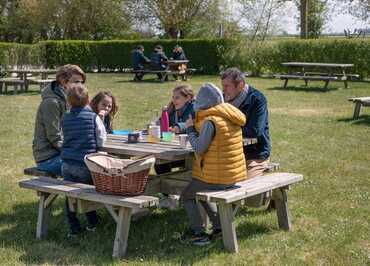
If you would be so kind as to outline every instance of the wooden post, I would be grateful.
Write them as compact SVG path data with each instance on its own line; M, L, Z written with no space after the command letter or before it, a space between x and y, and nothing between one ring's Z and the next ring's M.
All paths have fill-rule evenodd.
M53 201L56 197L56 195L54 195L46 193L42 193L40 196L38 210L37 228L36 231L36 238L41 239L45 237L46 237L48 228L48 221L50 216L51 210L51 205Z
M286 78L284 84L284 88L286 88L288 83L288 78Z
M117 258L121 258L125 256L126 251L130 225L132 208L122 207L120 207L118 215L118 218L116 230L116 234L114 244L113 253L113 257Z
M353 118L354 119L358 119L359 117L362 105L361 101L356 101L354 102L355 104Z
M286 230L291 230L291 224L289 214L287 198L286 189L284 188L277 188L279 189L274 189L272 194L272 198L275 202L276 209L277 213L279 228Z
M229 251L234 253L238 253L238 246L235 228L233 221L234 220L232 204L228 204L220 203L219 205L218 203L219 213L221 222L223 241L224 247Z

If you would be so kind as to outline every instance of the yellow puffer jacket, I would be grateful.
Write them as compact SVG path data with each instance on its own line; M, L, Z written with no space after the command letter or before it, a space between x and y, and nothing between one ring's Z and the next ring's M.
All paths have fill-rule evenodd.
M199 133L202 125L206 120L212 121L215 127L215 135L206 153L201 156L196 155L193 167L193 176L201 181L212 184L232 184L247 179L246 164L243 151L243 143L241 126L245 125L246 119L245 115L231 104L223 103L205 110L201 110L196 113L195 124L195 128Z

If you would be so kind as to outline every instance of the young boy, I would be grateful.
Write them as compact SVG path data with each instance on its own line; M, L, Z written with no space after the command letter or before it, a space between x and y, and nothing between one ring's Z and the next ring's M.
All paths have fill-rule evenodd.
M102 146L106 138L106 131L103 122L95 112L88 106L89 100L87 88L82 84L75 84L67 91L67 101L71 107L70 111L64 114L62 122L62 131L64 136L61 155L63 161L62 166L62 175L64 180L81 183L89 184L93 184L90 172L84 162L85 155L92 153L97 152L98 148ZM81 226L75 212L70 211L68 201L66 199L66 212L70 230L68 237L73 237L84 231ZM88 224L85 230L95 231L96 227L99 222L99 219L95 211L86 213Z
M188 217L190 221L190 234L183 234L182 240L189 239L196 245L205 245L210 243L210 239L215 237L221 233L221 227L216 205L205 202L201 202L214 227L211 235L206 234L204 226L204 222L201 217L195 198L197 192L208 190L223 190L247 178L243 147L241 126L245 125L246 119L245 115L236 108L229 104L224 102L223 96L220 90L213 84L207 83L202 86L196 98L194 107L196 114L194 123L190 116L186 123L187 132L189 136L189 140L195 152L196 156L193 166L193 179L183 192L181 198Z

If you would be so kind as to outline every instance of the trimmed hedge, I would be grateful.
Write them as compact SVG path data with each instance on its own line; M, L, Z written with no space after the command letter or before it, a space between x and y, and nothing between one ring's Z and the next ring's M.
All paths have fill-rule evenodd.
M46 41L31 45L11 43L0 43L0 62L1 66L18 65L43 65L47 67L56 67L68 63L79 64L86 72L96 68L100 70L107 69L119 69L131 67L131 51L137 44L142 44L145 49L145 53L148 57L156 44L162 44L167 56L171 56L173 47L177 44L181 45L190 61L190 66L208 74L217 74L221 69L231 66L237 66L246 71L256 75L267 73L285 72L287 68L281 67L281 62L293 61L339 63L353 63L354 67L348 72L359 74L363 77L370 77L370 39L331 39L301 40L297 39L289 40L280 39L261 43L251 43L245 40L235 40L215 39L210 40L200 39L196 40L124 40L102 41Z
M148 57L153 50L156 44L160 44L164 47L164 51L169 58L172 54L173 47L177 44L183 47L187 57L190 59L190 66L200 70L205 73L217 73L219 63L221 60L219 49L226 46L226 41L214 39L216 40L155 40L129 41L125 40L109 41L49 41L41 42L40 45L45 52L44 55L46 66L53 67L69 63L77 64L88 70L95 68L101 69L105 68L114 69L128 68L132 66L131 52L136 45L140 44L144 45L145 53Z

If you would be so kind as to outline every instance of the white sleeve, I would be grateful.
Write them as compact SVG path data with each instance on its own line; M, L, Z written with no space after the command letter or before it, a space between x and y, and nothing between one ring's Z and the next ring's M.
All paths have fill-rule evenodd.
M96 119L96 135L97 145L99 148L103 146L104 142L106 141L107 135L105 127L100 117L97 114Z

